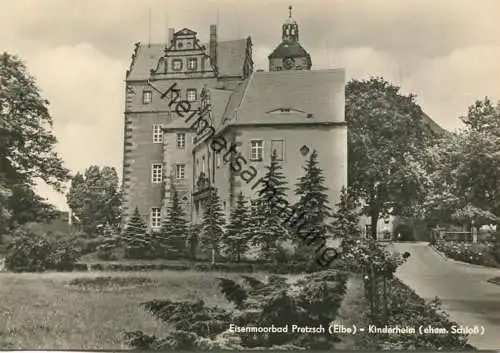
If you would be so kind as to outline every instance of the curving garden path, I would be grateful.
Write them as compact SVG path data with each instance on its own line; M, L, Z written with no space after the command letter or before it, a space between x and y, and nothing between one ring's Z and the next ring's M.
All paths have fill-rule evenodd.
M471 335L469 343L480 349L500 349L500 286L485 282L490 278L500 275L499 269L485 267L463 263L448 259L430 247L427 243L420 242L418 243L397 243L390 245L398 252L409 251L411 255L407 262L399 268L397 274L398 278L413 289L420 296L425 299L430 300L438 296L443 304L443 308L450 314L450 319L462 325L467 325L471 327L475 325L482 325L485 329L485 335Z

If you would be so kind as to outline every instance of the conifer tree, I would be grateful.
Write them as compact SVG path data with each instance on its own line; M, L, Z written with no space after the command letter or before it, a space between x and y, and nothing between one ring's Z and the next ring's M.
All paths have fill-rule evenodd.
M140 214L138 208L136 207L132 215L122 236L126 245L125 257L130 258L145 258L150 255L151 247L150 240L147 235L147 226L144 220Z
M166 216L162 225L160 244L164 252L164 256L170 259L175 259L183 256L186 252L186 242L188 234L188 224L185 213L180 204L177 190L172 186L171 194L172 198L169 207L168 207Z
M206 206L203 214L202 223L202 234L201 243L209 249L210 249L212 258L212 263L215 263L215 258L219 253L221 242L224 236L224 228L225 222L221 202L216 189L212 189L208 198Z
M223 245L225 252L231 254L236 262L240 261L242 255L248 250L249 244L249 238L250 232L248 232L249 217L249 213L247 209L247 203L242 191L238 196L235 208L231 212L230 219L226 231L226 235L223 239Z
M264 185L261 188L258 192L259 198L262 202L268 206L276 206L272 203L279 199L287 199L288 188L286 178L283 173L283 168L279 162L276 150L272 151L270 165L265 166L266 172L262 179ZM278 213L280 212L278 208L273 207L268 210Z
M310 246L315 240L326 238L331 230L328 220L331 215L331 209L328 204L327 188L324 184L325 180L323 173L319 165L317 152L314 150L311 154L304 167L304 175L300 177L295 190L298 200L294 207L296 214L300 218L300 222L294 227L295 236L299 246L303 245Z
M288 240L288 231L282 216L282 209L279 204L281 200L287 200L288 187L286 186L287 182L277 157L277 152L274 150L271 155L271 162L266 168L266 172L262 179L263 186L258 192L258 198L253 202L251 217L251 231L253 234L252 243L260 247L262 256L268 260L274 260L278 250L278 242Z
M340 201L337 204L337 209L333 216L332 228L334 236L342 239L345 241L356 240L361 236L361 232L359 228L359 205L357 199L348 188L343 187L341 191Z
M202 228L200 224L194 224L192 223L188 225L188 229L187 244L189 255L191 259L192 260L196 260L197 256L200 237L200 235Z

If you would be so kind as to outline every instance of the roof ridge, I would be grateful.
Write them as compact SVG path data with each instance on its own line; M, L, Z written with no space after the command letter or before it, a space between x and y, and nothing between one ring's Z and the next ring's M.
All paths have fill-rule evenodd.
M246 83L242 97L239 103L235 109L236 115L235 120L237 120L238 116L238 112L241 107L247 96L248 91L251 84L252 83L255 76L255 72L252 72L252 73L248 79L248 82Z

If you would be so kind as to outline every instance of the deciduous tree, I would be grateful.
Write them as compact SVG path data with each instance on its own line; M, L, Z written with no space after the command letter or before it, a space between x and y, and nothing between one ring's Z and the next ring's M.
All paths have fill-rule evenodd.
M67 202L74 214L79 219L82 230L90 236L94 236L98 226L108 224L114 227L118 227L120 220L121 192L120 193L117 171L112 167L105 167L91 166L85 170L84 174L77 173L71 182L70 190L67 195Z
M380 78L372 78L368 80L351 80L346 87L346 119L349 123L348 138L349 161L348 166L349 185L364 204L363 213L371 217L371 235L375 238L377 234L376 226L379 218L388 214L411 215L416 206L424 201L430 180L420 158L423 152L436 137L438 131L432 130L421 109L416 103L414 95L403 96L397 87Z
M55 145L57 141L51 130L53 122L48 109L49 102L43 98L34 78L29 74L25 65L19 58L4 52L0 57L0 172L8 185L12 183L20 183L34 185L38 178L60 190L69 177L68 171L63 165L63 161L54 150Z
M28 221L48 221L53 214L51 206L33 192L33 188L36 183L42 181L53 187L58 191L62 191L64 184L69 178L69 172L63 165L63 161L54 150L57 141L52 132L53 121L48 109L49 102L42 96L34 78L29 74L25 65L18 57L4 52L0 56L0 183L4 189L0 217L0 222L4 228L1 232L5 232ZM10 215L8 220L6 214Z

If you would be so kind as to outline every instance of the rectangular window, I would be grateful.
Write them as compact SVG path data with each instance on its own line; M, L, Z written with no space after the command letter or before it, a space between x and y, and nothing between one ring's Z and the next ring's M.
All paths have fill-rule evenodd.
M178 71L182 70L182 60L180 59L174 59L172 62L172 68L174 71Z
M202 159L202 172L205 173L205 156L203 156Z
M188 70L192 70L193 71L197 69L197 59L195 58L189 58L187 62L187 66Z
M158 163L154 163L153 165L152 163L152 170L151 179L152 183L157 184L162 182L162 164Z
M284 141L282 140L272 140L271 143L271 153L275 153L273 152L276 151L277 160L279 161L283 161L284 159Z
M216 167L219 168L221 164L221 156L218 152L216 155Z
M153 126L153 143L162 143L163 132L162 131L162 125L156 124L154 125Z
M186 140L185 135L185 133L177 133L177 148L180 149L184 149L185 147Z
M150 104L152 101L152 92L148 90L149 91L143 91L143 104Z
M249 159L253 161L262 161L263 159L263 147L264 141L262 140L254 140L250 141L250 154Z
M191 102L197 100L197 90L195 89L188 89L187 92L187 100Z
M150 224L152 229L157 230L161 227L161 209L159 208L151 208L150 220Z
M185 179L185 165L183 164L177 164L176 167L176 179L180 180Z

